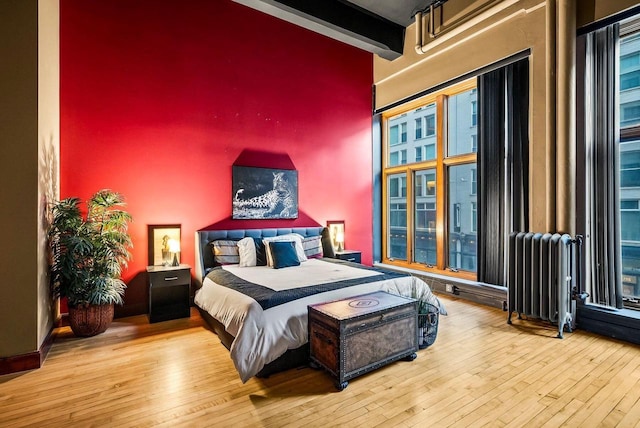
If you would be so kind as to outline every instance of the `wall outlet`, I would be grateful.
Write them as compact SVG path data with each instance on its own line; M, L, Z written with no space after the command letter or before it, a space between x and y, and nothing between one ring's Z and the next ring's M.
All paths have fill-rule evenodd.
M455 292L454 291L454 286L451 284L445 284L446 292L451 293Z

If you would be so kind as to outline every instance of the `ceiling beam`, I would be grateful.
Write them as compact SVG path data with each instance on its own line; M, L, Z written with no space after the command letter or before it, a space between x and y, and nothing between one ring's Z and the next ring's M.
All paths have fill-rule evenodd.
M398 58L403 52L405 28L399 25L348 2L341 0L233 0L236 2L292 23L378 55L383 58L390 60Z

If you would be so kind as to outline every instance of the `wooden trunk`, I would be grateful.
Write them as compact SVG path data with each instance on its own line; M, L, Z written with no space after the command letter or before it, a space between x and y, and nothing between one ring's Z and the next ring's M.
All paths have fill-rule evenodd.
M412 299L380 291L337 301L308 306L310 355L311 363L322 367L335 378L337 388L342 391L348 384L348 380L400 359L412 360L416 358L416 352L418 348L417 327L417 301Z

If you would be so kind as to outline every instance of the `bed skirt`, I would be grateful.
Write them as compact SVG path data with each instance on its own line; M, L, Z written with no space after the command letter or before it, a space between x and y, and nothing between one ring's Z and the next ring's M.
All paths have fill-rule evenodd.
M272 362L264 366L256 376L259 378L266 378L273 374L296 368L309 367L309 344L307 343L298 348L289 350ZM220 339L222 344L229 350L235 338L225 330L224 325L214 318L206 311L196 305L196 307L210 329L217 334Z

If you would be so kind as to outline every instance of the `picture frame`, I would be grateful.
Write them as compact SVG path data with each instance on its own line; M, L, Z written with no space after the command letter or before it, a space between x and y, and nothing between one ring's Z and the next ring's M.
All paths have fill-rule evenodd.
M345 235L345 220L331 220L327 222L327 228L328 228L331 240L333 246L336 251L344 251L345 247L345 241L344 243Z
M298 219L298 171L292 170L239 166L233 165L232 170L232 219Z
M163 225L148 225L148 262L149 266L169 266L173 264L174 257L180 264L181 232L181 224L165 224ZM174 253L171 252L169 246L169 240L175 240L178 244L178 251Z

